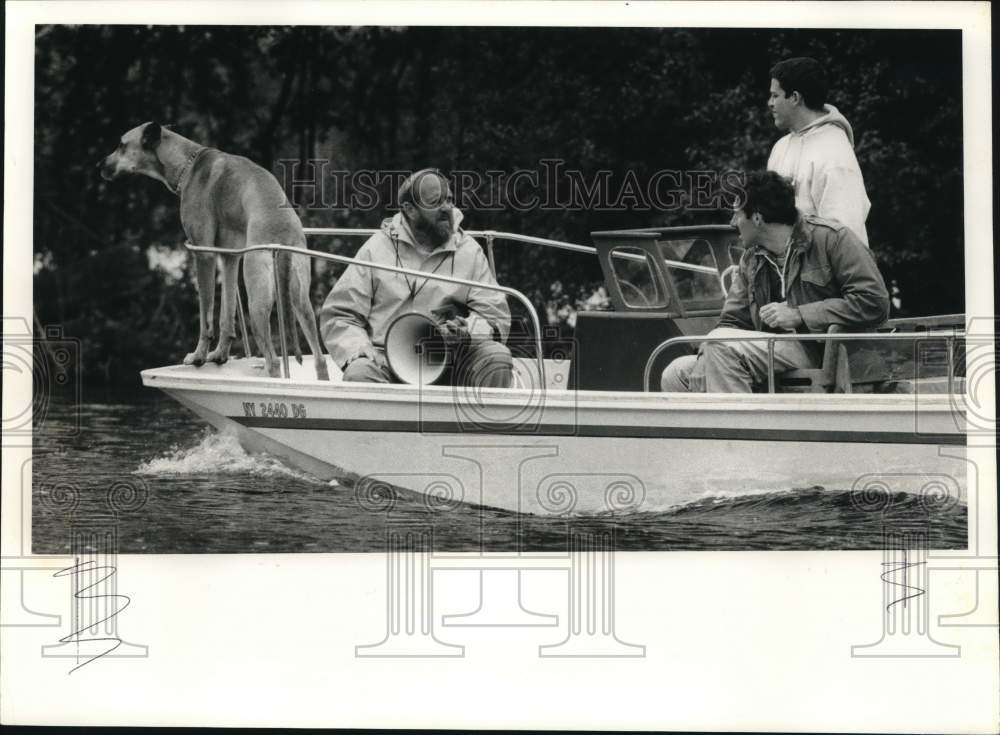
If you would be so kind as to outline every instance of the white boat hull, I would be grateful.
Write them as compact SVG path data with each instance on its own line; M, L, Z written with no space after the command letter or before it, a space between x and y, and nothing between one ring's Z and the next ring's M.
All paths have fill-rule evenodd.
M234 360L224 366L175 366L143 371L143 384L162 389L220 430L235 432L245 448L270 452L323 479L362 479L360 502L374 499L363 494L382 483L423 493L434 508L456 501L536 514L589 514L610 511L658 511L708 495L725 495L816 486L842 490L883 489L919 492L929 484L965 500L965 422L962 397L947 394L919 395L695 395L514 389L474 391L462 388L330 383L314 381L310 364L295 365L291 380L262 377L253 360Z

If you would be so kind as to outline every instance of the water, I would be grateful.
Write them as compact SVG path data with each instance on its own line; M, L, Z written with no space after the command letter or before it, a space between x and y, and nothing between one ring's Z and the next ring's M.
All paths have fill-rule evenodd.
M396 492L389 511L358 503L351 483L326 482L287 466L273 456L246 453L233 438L210 429L176 403L155 391L85 394L82 404L52 399L34 425L32 533L34 553L66 553L71 549L71 524L93 518L116 517L120 553L384 552L387 524L433 527L434 547L442 551L566 550L569 529L613 533L616 549L627 550L874 549L882 547L883 516L857 508L846 488L793 488L732 497L712 495L664 511L606 515L582 519L544 518L466 506L434 510L411 492ZM902 527L927 526L931 549L966 548L968 507L961 502L937 509L930 518L916 496L901 492L893 496L887 522ZM117 513L110 517L109 497Z

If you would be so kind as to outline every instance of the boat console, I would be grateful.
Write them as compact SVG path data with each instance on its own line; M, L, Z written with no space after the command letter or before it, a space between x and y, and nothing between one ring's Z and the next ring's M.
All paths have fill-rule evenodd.
M685 336L705 335L717 323L726 295L724 276L739 258L737 229L726 225L699 226L592 232L607 291L615 310L578 312L574 337L577 368L571 372L577 381L571 387L581 390L644 391L643 370L650 353L664 340ZM654 367L660 371L675 357L692 352L695 346L685 344L660 354Z

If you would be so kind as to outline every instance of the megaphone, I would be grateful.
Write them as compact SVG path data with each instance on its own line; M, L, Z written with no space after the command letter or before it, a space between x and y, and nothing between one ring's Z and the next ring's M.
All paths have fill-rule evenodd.
M398 380L403 383L429 385L433 384L441 378L447 369L450 359L450 352L436 322L425 314L414 312L409 312L396 317L388 327L385 340L385 353L389 367Z

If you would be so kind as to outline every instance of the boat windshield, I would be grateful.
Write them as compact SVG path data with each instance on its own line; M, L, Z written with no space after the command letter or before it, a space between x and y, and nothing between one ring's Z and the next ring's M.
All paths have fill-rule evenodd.
M667 306L667 296L663 293L658 280L654 275L655 268L646 252L640 248L627 246L613 248L611 255L611 261L615 277L620 288L623 298L628 306L642 308L661 308Z
M668 271L676 286L678 297L683 301L716 301L725 298L718 273L719 268L709 243L703 238L659 241L658 245ZM705 271L686 268L681 264L707 267L712 271Z

